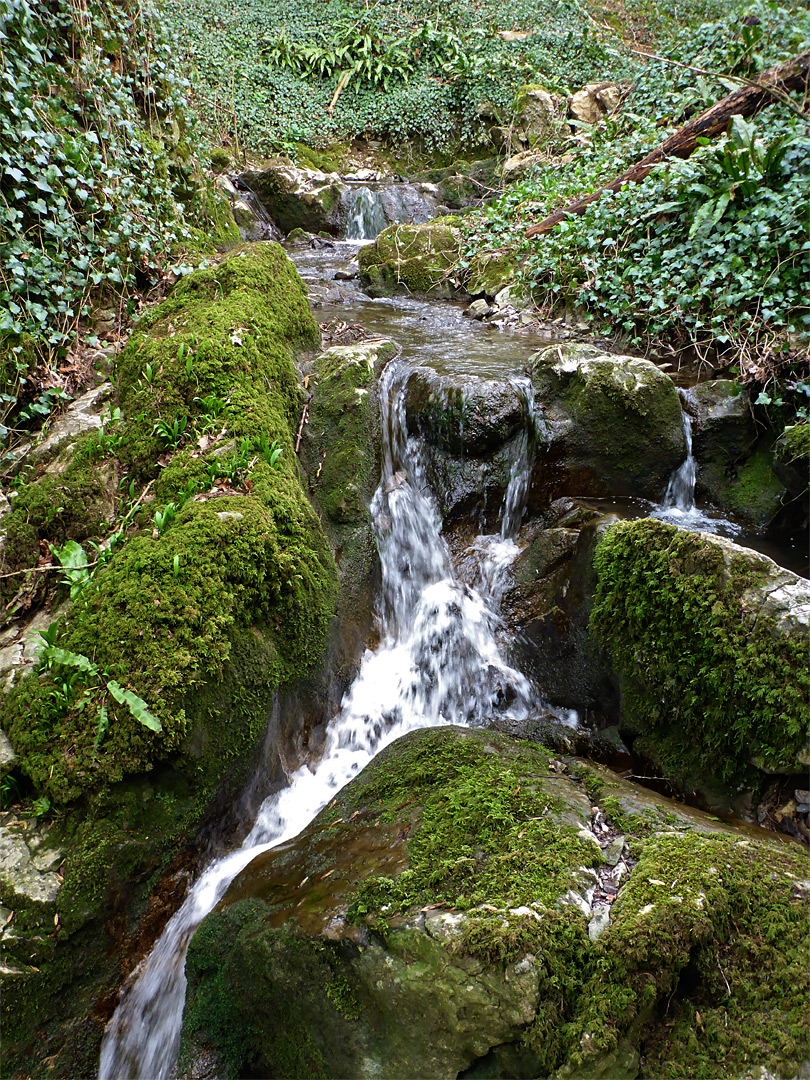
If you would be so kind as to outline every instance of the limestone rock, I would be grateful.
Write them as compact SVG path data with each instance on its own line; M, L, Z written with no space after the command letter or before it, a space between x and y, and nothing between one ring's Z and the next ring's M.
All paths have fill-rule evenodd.
M360 278L363 285L372 296L382 296L400 292L428 294L434 297L445 297L453 295L459 290L458 280L454 277L454 269L460 258L461 238L460 231L445 219L421 225L392 225L385 229L373 243L361 248L359 254Z
M530 149L521 151L507 158L502 167L502 178L504 183L511 183L525 177L536 168L541 168L548 165L549 161L548 157L542 152Z
M590 124L595 124L599 122L603 115L614 112L620 106L623 91L621 86L614 83L603 82L599 83L589 83L580 90L573 94L568 103L568 116L581 123Z
M224 1064L218 1075L454 1078L470 1068L494 1076L633 1077L642 1045L652 1076L669 1053L694 1065L693 994L711 986L719 962L730 988L717 1005L700 1003L712 1019L699 1046L702 1059L740 1068L756 1046L758 1061L784 1060L784 1042L768 1018L778 992L784 1030L804 1031L803 904L793 893L807 871L807 857L756 832L741 833L694 810L679 816L677 805L646 791L637 807L628 802L634 787L603 768L554 762L544 750L490 732L446 728L413 732L384 750L295 840L255 858L196 932L188 954L181 1075L195 1075L195 1064L215 1056ZM598 820L611 842L613 813L622 815L622 833L631 851L611 899L593 901L603 850L588 826ZM723 1009L738 1015L740 1039L724 1045ZM777 911L781 930L764 941L757 921ZM763 959L777 984L760 988ZM800 1036L786 1056L794 1065L804 1046ZM553 1037L564 1023L570 1039ZM705 965L690 965L690 958L705 955ZM591 803L597 790L605 813Z
M285 234L298 227L314 233L324 231L335 236L340 234L342 225L342 186L338 174L296 167L280 158L267 163L262 169L246 171L242 176L243 181L259 200L271 218Z
M680 400L672 380L651 362L633 357L600 354L593 346L576 346L546 348L530 358L532 377L544 426L544 446L537 459L536 473L551 499L564 495L590 495L625 494L659 500L672 471L680 465L686 454Z
M109 411L109 402L113 394L112 383L105 382L88 391L72 402L65 412L56 418L47 430L46 436L32 447L28 461L42 461L56 455L65 445L83 434L100 429L104 421L104 414Z
M547 141L554 134L559 113L556 100L545 88L538 84L528 84L521 87L518 91L515 104L516 124L524 141L532 148Z

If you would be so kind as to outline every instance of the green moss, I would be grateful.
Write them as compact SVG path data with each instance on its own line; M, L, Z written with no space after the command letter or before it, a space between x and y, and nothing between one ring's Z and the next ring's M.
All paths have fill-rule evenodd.
M806 1052L807 947L802 905L792 890L808 869L803 855L726 837L707 837L681 832L660 834L646 841L638 863L612 909L612 925L595 947L592 978L583 988L579 1011L567 1033L571 1064L584 1068L625 1043L642 1043L650 1075L672 1078L688 1076L719 1078L740 1076L753 1061L781 1075L793 1075Z
M807 640L775 631L772 619L761 613L753 624L743 611L742 596L763 571L755 556L741 552L726 566L724 549L699 535L650 519L616 524L607 531L595 550L594 563L599 577L590 624L593 635L609 650L622 681L623 706L629 719L639 730L678 736L686 756L695 766L731 778L749 758L760 755L768 765L791 768L806 736L808 716Z
M214 393L230 401L229 425L233 436L277 438L285 450L275 469L255 454L249 487L227 499L185 502L172 527L157 540L150 533L130 539L68 615L60 645L92 658L101 670L143 697L164 726L161 735L150 732L109 699L110 732L95 752L95 707L104 695L105 682L81 675L68 702L54 692L54 672L45 671L21 681L4 704L5 727L20 758L21 769L57 804L145 769L168 754L180 754L181 767L205 787L214 784L229 760L242 754L261 736L274 687L308 672L319 659L335 601L336 571L321 526L302 489L292 446L292 427L297 422L299 390L292 356L318 338L302 286L286 256L276 245L257 245L181 282L167 302L149 313L121 357L119 369L126 435L118 453L140 478L154 477L160 450L151 431L157 418L174 418L199 408L195 399ZM180 454L159 489L170 495L200 475L200 459Z
M786 427L777 445L777 452L780 459L786 463L801 463L806 466L810 460L810 422L804 421Z
M232 164L232 158L230 152L223 147L215 147L211 152L209 156L210 167L217 172L223 172L229 169Z
M764 528L775 518L781 508L785 489L783 484L772 468L771 452L767 447L761 446L745 462L737 467L735 479L729 482L725 497L725 503L731 510Z
M460 232L441 218L424 225L393 225L384 230L373 243L361 248L358 256L361 280L383 294L398 291L405 291L437 295L443 295L454 291L448 280L460 258Z
M344 813L352 806L374 806L380 821L400 820L401 810L416 803L421 810L408 841L408 869L393 879L370 879L359 886L350 910L355 918L380 910L381 899L393 914L432 902L467 910L486 903L506 908L532 903L552 907L570 886L570 867L594 864L594 849L577 835L577 829L556 819L553 811L561 807L560 797L535 777L548 769L548 753L541 748L517 745L503 736L467 737L457 730L438 730L389 752L379 766L376 759L366 770L365 783L354 787L345 805L332 813Z

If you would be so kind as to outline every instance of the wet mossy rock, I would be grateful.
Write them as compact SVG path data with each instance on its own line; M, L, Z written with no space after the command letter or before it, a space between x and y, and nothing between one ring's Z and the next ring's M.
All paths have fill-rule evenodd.
M607 355L591 345L550 346L531 357L531 375L536 391L537 405L545 426L536 469L538 483L544 486L550 498L566 495L633 495L658 500L663 493L668 478L686 457L681 403L673 381L650 361L627 356Z
M201 1061L215 1062L217 1076L340 1077L455 1077L459 1075L585 1077L638 1075L640 1048L654 1047L655 1075L682 1076L680 1052L696 1067L689 1075L733 1080L751 1060L792 1076L805 1050L803 1014L808 979L802 957L804 884L809 868L801 850L747 835L637 789L603 768L559 766L544 749L491 732L446 728L411 733L382 752L294 842L255 858L196 932L188 956L181 1075L192 1075ZM594 889L614 864L612 848L623 852L618 894L602 936L592 932ZM597 799L616 819L608 843L590 831ZM698 1047L688 1040L697 1009L711 1020Z
M461 235L450 219L438 219L423 225L393 225L384 230L373 243L362 247L358 255L361 281L371 296L385 296L403 292L429 295L433 297L453 296L459 289L452 276L460 259Z
M406 417L409 433L420 435L432 445L458 455L478 455L493 451L514 436L525 424L523 403L515 387L508 381L440 374L429 368L416 368L409 378L406 391Z
M592 635L608 652L621 680L622 710L626 723L640 734L665 775L676 777L693 770L735 781L749 762L770 772L801 773L810 762L806 745L810 720L810 584L762 555L715 536L685 531L651 518L611 525L595 549L594 564L598 578L590 624Z
M233 435L277 440L284 449L276 468L256 459L249 490L221 498L185 501L170 529L157 539L149 531L130 540L97 578L98 586L68 615L60 646L91 657L99 668L144 698L164 729L155 735L117 707L101 747L94 751L95 723L76 704L66 707L53 696L53 675L46 672L24 680L4 703L5 727L25 771L40 792L59 805L178 753L187 769L213 783L228 760L248 750L263 733L272 688L297 678L318 663L335 600L336 572L320 523L303 491L291 445L300 407L294 355L318 340L300 280L279 246L256 245L184 280L165 303L148 314L120 358L120 401L125 411L128 437L120 453L131 470L154 476L161 448L152 430L156 419L194 414L195 401L213 392L230 401ZM162 500L170 499L206 464L185 452L170 464L157 483ZM236 694L224 713L210 707L218 684L235 674ZM149 363L152 381L143 377Z
M343 226L342 185L336 173L325 173L317 169L299 168L284 160L268 161L261 169L245 171L241 178L250 190L254 192L272 219L285 234L295 229L302 229L310 233L326 232L332 235L339 235Z

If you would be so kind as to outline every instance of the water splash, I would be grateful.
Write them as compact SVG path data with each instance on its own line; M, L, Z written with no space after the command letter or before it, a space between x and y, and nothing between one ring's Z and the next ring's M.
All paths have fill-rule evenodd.
M353 188L347 192L344 203L347 217L346 240L370 240L376 238L388 224L383 206L376 192L365 186Z
M289 786L266 800L241 848L206 869L169 923L146 961L133 975L106 1032L102 1046L99 1080L163 1080L171 1075L177 1055L185 996L185 954L195 929L223 895L233 878L258 854L295 836L382 748L413 729L453 724L480 725L497 715L515 720L527 715L533 694L527 679L503 661L497 643L497 603L503 571L517 551L511 536L523 513L527 483L516 471L504 501L511 523L496 537L482 538L481 588L466 586L455 575L436 507L425 481L419 440L408 438L405 420L405 387L413 368L401 361L393 361L383 373L380 390L383 437L383 475L371 506L383 570L380 609L381 645L364 656L357 679L345 697L339 715L330 723L321 760L299 768L290 778ZM520 459L528 471L531 450L528 438Z

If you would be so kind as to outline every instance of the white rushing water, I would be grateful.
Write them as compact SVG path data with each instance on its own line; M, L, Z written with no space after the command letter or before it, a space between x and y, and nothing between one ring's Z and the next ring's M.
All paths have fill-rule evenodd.
M524 512L533 440L528 433L519 447L505 499L501 533L480 539L480 584L476 589L459 582L440 531L440 520L421 467L418 441L408 438L405 423L404 391L411 368L400 360L386 367L380 387L383 429L383 475L371 505L383 569L379 612L382 641L376 651L366 651L358 676L329 726L322 758L294 772L286 788L264 801L253 828L240 849L208 866L191 890L185 902L172 918L147 959L134 974L104 1035L100 1066L100 1080L161 1080L172 1075L177 1054L186 987L184 970L187 947L197 926L219 901L236 875L258 854L294 837L382 748L411 730L450 724L475 725L497 716L525 717L533 697L529 682L502 660L496 639L502 572L517 552L513 538ZM531 395L525 386L527 419L531 421Z
M388 224L382 204L376 192L366 186L362 186L349 191L347 198L347 215L346 240L368 240L376 238Z

